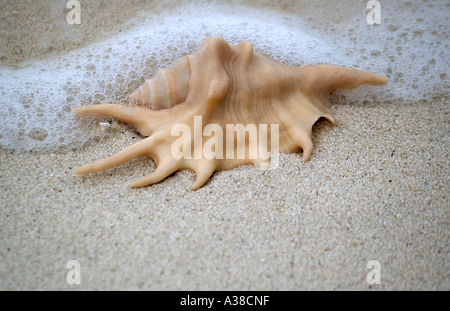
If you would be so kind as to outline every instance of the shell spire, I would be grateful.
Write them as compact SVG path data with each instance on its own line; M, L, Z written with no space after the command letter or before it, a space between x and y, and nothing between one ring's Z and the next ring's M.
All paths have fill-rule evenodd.
M147 106L153 109L161 109L170 108L185 101L188 93L189 82L191 73L188 57L182 57L175 62L172 66L158 71L154 78L148 79L135 91L129 96L143 106Z

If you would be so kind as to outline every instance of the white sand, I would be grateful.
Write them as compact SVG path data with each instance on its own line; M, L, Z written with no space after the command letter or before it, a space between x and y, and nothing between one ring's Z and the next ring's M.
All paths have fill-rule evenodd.
M204 187L194 192L189 189L195 175L189 171L178 172L157 185L141 189L129 189L129 183L155 169L150 159L142 158L104 172L81 177L73 173L73 167L107 157L142 138L120 123L109 138L75 150L24 153L0 150L0 290L85 289L219 290L382 289L450 290L449 259L449 104L448 98L406 104L390 103L342 104L333 107L338 126L322 121L315 125L313 132L314 151L310 162L301 163L301 154L282 155L280 167L272 172L249 166L216 173ZM81 285L66 284L66 262L74 259L81 262ZM378 260L381 265L381 285L367 285L368 260Z
M195 174L185 170L154 186L141 189L130 189L127 184L153 169L151 162L143 158L109 171L80 178L71 171L74 166L105 157L134 142L132 131L126 131L84 149L63 153L0 153L0 204L1 208L0 289L108 289L209 290L392 289L449 289L449 239L448 168L449 132L447 103L396 106L376 104L336 106L334 110L340 124L336 128L324 121L315 126L315 150L311 161L303 165L298 154L282 155L279 169L267 173L251 166L216 173L207 185L195 192L188 190ZM82 269L82 284L69 286L66 282L66 263L73 259L80 260ZM382 284L369 286L366 282L368 260L378 260L382 268Z

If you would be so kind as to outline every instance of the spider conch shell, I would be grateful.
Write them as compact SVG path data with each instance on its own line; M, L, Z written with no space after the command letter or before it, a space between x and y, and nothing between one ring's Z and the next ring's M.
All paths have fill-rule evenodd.
M301 67L290 67L253 50L253 46L248 40L232 47L221 37L211 37L206 39L197 52L177 60L173 66L159 71L153 79L147 80L130 96L141 105L129 106L117 104L102 104L75 108L76 115L105 115L134 124L139 132L146 138L104 160L77 168L75 173L86 174L111 168L140 156L152 157L157 166L153 173L133 183L131 187L141 187L159 182L178 170L192 169L197 177L191 189L200 188L215 171L234 168L240 165L264 163L271 160L260 156L260 147L248 133L236 132L225 135L228 125L268 125L269 130L263 135L273 144L274 135L280 152L289 153L303 151L303 161L308 160L313 150L312 127L319 118L324 117L334 124L335 120L330 110L329 95L334 89L353 89L362 84L382 85L387 83L387 77L355 69L329 65L313 65ZM200 138L190 135L176 136L173 131L180 124L191 133L202 133ZM220 146L233 146L231 157L222 150ZM203 147L215 153L213 158L202 155ZM242 145L245 149L245 156L240 158L236 152ZM182 149L185 157L174 157L174 152ZM276 132L272 129L272 125L278 125Z

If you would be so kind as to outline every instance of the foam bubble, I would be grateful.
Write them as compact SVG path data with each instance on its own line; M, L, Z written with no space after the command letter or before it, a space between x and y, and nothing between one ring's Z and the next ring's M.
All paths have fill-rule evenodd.
M449 59L448 20L445 1L434 1L432 7L428 6L416 14L419 4L382 3L383 14L382 25L366 25L364 6L356 10L353 1L329 2L325 1L299 2L296 7L274 10L270 3L245 6L238 5L230 6L211 4L182 5L175 1L157 13L143 15L133 28L105 40L65 54L27 63L22 69L0 68L0 116L3 121L0 125L0 146L18 150L31 150L54 149L63 146L76 147L91 139L101 139L109 132L100 130L99 119L75 117L71 112L73 108L81 105L111 102L125 103L130 93L159 69L168 66L181 56L195 52L205 38L212 35L224 37L231 45L246 40L251 41L257 50L289 65L302 65L318 63L326 63L354 67L385 75L391 79L386 87L377 88L365 86L351 92L340 92L334 99L338 102L348 100L361 102L365 100L408 102L436 96L447 96Z

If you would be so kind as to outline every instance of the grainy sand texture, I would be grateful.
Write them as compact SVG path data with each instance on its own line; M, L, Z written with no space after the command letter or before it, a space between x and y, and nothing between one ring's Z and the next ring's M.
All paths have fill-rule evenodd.
M159 184L133 190L128 184L152 171L155 165L149 158L140 158L110 170L81 177L74 174L74 167L105 158L143 138L130 127L113 121L108 133L84 144L30 151L4 147L0 149L0 290L336 290L450 290L449 259L449 120L448 67L429 74L445 89L424 90L420 101L387 100L378 98L362 101L352 100L352 93L346 93L347 101L337 94L332 109L338 126L321 119L313 128L314 151L310 161L303 163L300 154L281 154L278 169L266 171L252 165L215 173L205 186L196 191L189 190L195 176L190 170L177 172ZM150 16L157 6L150 2L98 1L82 1L82 22L77 32L66 23L66 1L1 1L0 66L9 68L26 67L31 62L50 59L105 40L134 27L138 16ZM377 260L381 267L381 284L367 284L367 262ZM66 266L71 259L80 262L81 284L68 284L67 275L71 269ZM438 62L441 49L448 49L448 30L441 32L441 45L435 47ZM282 15L289 10L286 3L266 6ZM402 75L395 75L395 71L384 73L401 86ZM57 40L70 32L78 36ZM320 33L322 25L317 21L316 33ZM321 9L304 6L307 12ZM248 2L249 10L259 6ZM366 18L363 4L361 20ZM127 93L126 87L114 91ZM409 25L399 25L406 32Z

